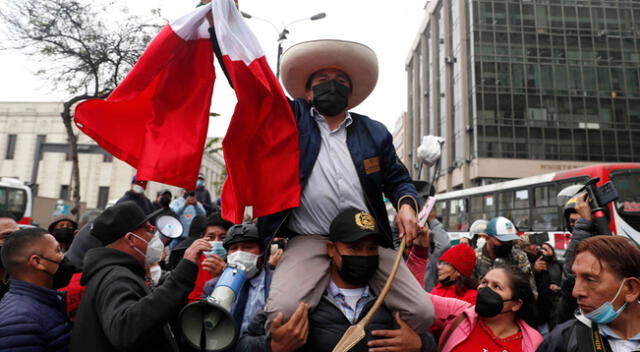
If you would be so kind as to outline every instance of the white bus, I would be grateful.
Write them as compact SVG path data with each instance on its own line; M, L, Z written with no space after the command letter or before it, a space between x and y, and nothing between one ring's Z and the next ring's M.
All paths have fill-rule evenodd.
M609 181L613 182L620 196L618 200L610 203L608 207L611 215L611 230L614 234L627 236L640 246L640 163L617 163L615 164L602 164L530 177L436 195L436 202L437 215L442 217L444 226L450 233L454 242L461 236L467 235L469 227L475 220L482 219L488 220L496 216L504 216L510 219L521 233L530 233L547 232L553 247L561 251L568 246L570 234L564 230L563 206L557 204L556 196L559 191L568 186L576 184L583 184L592 177L600 177L599 186Z

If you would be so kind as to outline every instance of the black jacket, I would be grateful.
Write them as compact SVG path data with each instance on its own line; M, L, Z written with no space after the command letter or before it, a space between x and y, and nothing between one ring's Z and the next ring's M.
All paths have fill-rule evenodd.
M316 308L309 316L309 332L306 344L298 352L315 352L332 351L351 324L329 296L324 295ZM257 314L248 329L248 334L239 339L235 352L270 352L270 341L265 335L264 324L266 317L262 312ZM365 328L366 336L349 352L368 352L367 342L377 339L370 334L375 330L386 330L398 328L391 312L383 304ZM430 351L435 350L435 343L432 336L428 334L420 335L423 345L422 351ZM368 312L376 300L373 296L365 306L358 319L361 320Z
M210 192L203 186L199 187L198 186L195 190L196 197L198 201L202 204L205 209L207 215L209 215L214 212L217 208L212 203Z
M121 203L125 201L131 200L135 202L143 211L147 215L151 214L154 209L152 204L150 200L143 194L137 194L130 190L125 192L121 198L117 200L116 205Z
M592 325L591 321L577 313L575 318L558 325L545 339L542 344L538 347L537 352L592 352L596 350L593 348Z
M380 231L386 236L382 247L393 248L392 234L383 194L389 199L397 210L400 203L406 201L414 207L414 202L418 197L416 189L406 168L397 156L393 143L393 137L383 124L366 116L350 112L353 121L347 128L347 145L361 184L367 209L375 219ZM321 137L319 127L310 112L311 107L308 102L303 99L297 99L289 103L294 115L299 133L300 163L299 168L300 184L302 191L306 187L321 147ZM296 235L287 231L286 224L292 209L288 209L281 212L259 218L257 222L261 237L266 245L275 234L281 237L289 237Z
M71 351L134 351L138 352L147 351L178 351L177 345L168 325L169 321L177 316L181 308L185 305L188 294L192 291L199 267L188 260L183 260L165 281L152 292L145 285L145 270L131 255L115 249L105 247L93 249L87 252L81 283L87 287L78 312L76 324L71 337Z

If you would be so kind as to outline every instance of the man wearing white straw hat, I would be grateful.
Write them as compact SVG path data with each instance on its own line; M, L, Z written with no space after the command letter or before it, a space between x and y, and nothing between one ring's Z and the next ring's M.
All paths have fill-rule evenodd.
M384 203L383 194L392 201L398 212L396 220L400 235L412 242L417 232L417 193L406 168L397 157L390 133L383 124L349 110L362 102L374 89L378 75L378 65L375 53L368 47L359 43L337 40L315 40L294 45L283 54L281 68L283 86L293 99L290 103L299 130L301 202L299 207L261 218L258 223L262 237L289 237L290 241L275 271L265 309L268 315L268 325L279 313L278 322L288 320L302 301L312 308L316 306L330 283L330 262L326 248L330 224L339 213L350 208L365 210L371 213L385 238L380 249L379 267L369 284L375 294L381 290L391 269L396 252L393 250L391 230ZM433 319L433 307L427 294L403 263L385 303L391 311L399 311L403 319L419 333L426 332Z

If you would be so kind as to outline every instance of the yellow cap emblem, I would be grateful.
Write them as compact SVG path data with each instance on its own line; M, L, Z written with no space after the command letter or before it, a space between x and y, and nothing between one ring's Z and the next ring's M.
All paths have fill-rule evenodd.
M373 217L368 213L364 212L360 212L355 215L355 221L356 223L361 229L366 230L375 231L375 221Z

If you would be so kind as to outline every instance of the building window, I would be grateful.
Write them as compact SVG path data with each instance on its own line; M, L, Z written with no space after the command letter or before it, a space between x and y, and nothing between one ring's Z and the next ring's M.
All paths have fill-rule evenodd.
M105 163L109 163L113 162L113 156L110 154L103 154L103 162Z
M98 191L98 195L97 208L99 209L103 209L105 208L108 201L109 193L109 187L104 187L100 186Z
M7 145L5 159L8 160L13 160L15 155L15 151L17 140L17 135L13 134L9 135L8 136Z
M60 186L59 199L65 200L69 200L69 193L70 189L69 185L62 185Z

